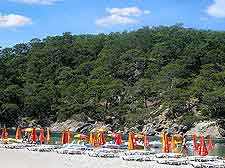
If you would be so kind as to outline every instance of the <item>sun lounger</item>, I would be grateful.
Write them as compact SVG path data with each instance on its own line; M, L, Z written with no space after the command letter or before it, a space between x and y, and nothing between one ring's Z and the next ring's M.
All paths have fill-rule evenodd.
M128 151L124 152L124 155L151 155L156 153L152 151L144 151L138 150L134 150L132 151Z
M139 155L126 155L121 157L123 158L121 159L128 161L141 161L139 162L146 161L154 161L155 160L153 156Z
M158 158L177 158L175 159L179 158L181 158L185 157L181 154L171 153L158 153L160 154L155 154L155 157Z
M201 162L203 163L199 162L190 162L190 165L192 165L192 167L197 168L225 168L225 163L221 161L216 161L212 162Z
M188 160L184 158L176 158L178 159L172 158L159 158L155 161L159 164L163 164L172 165L187 165L188 164Z
M203 156L205 157L201 156L192 156L188 157L189 162L190 161L201 162L209 162L212 161L210 162L221 160L223 160L223 158L216 156Z
M103 149L99 149L89 152L88 151L88 155L91 157L96 157L111 158L116 158L117 156L117 159L120 155L119 156L120 150L113 149L109 149L101 148Z

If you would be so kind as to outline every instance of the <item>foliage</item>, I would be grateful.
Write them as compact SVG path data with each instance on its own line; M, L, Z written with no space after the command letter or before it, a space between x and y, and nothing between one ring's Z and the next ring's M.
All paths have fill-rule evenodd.
M145 118L140 116L150 116L147 111L155 111L160 105L170 108L170 118L184 116L184 120L191 124L195 112L210 118L225 118L225 32L197 30L183 28L180 24L168 27L164 26L150 28L145 27L136 31L128 32L93 35L73 35L67 31L61 36L47 37L42 40L36 38L25 44L18 44L11 48L0 49L0 123L15 126L22 118L27 117L37 120L39 124L46 125L53 121L71 118L79 120L87 120L87 118L104 121L107 116L113 116L123 124L127 125L136 119L140 121ZM195 104L197 112L193 110L193 106L189 101L193 97L200 101Z

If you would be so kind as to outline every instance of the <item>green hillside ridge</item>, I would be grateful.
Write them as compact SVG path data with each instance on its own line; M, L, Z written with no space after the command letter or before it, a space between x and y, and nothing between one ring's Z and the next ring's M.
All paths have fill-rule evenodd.
M167 110L167 117L172 120L176 118L178 122L190 126L197 120L224 119L225 115L225 32L206 30L199 30L184 28L180 25L175 25L170 27L162 26L150 28L145 27L136 31L128 32L92 35L73 35L67 32L61 36L47 37L43 40L35 39L25 44L18 44L11 48L0 48L0 123L9 126L16 126L21 123L24 118L37 121L38 125L47 126L53 122L74 119L80 121L86 121L90 119L96 121L105 121L110 123L109 116L118 120L119 127L131 126L146 119L159 116L163 111Z

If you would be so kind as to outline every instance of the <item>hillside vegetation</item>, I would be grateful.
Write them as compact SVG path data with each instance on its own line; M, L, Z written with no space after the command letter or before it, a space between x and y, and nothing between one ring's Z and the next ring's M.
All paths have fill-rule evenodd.
M128 32L92 35L73 35L67 32L61 36L47 37L43 40L35 39L25 44L18 44L11 48L0 49L0 123L9 126L16 126L25 118L29 120L35 120L41 125L45 126L52 122L73 119L80 121L94 120L110 122L109 117L116 119L121 126L133 124L158 115L167 108L167 117L171 119L178 118L180 122L191 124L198 120L225 118L225 32L187 29L179 25L169 27L162 26L150 28L145 27L136 31Z

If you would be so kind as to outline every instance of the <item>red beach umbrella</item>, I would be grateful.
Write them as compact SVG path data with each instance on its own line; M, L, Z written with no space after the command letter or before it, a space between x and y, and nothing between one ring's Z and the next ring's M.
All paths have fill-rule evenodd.
M3 128L2 131L2 137L1 135L2 140L4 140L8 139L8 135L7 128Z
M99 132L99 145L103 145L106 144L105 138L104 137L104 133L103 132Z
M169 153L169 140L167 132L164 136L164 142L165 144L164 149L164 153Z
M35 141L36 143L38 139L37 135L36 130L37 129L33 128L30 138L30 141L34 143Z
M200 156L204 156L208 155L208 152L205 144L205 140L203 135L201 135L200 144L199 150L199 154Z
M115 141L116 145L122 145L122 135L119 133L117 133L115 137L117 139Z
M198 150L197 137L196 133L194 133L193 136L193 150L195 154Z
M144 147L150 146L149 145L149 139L147 133L145 133L144 136Z
M70 142L71 136L70 134L70 130L67 130L67 144L71 143Z
M45 141L44 130L42 127L40 130L39 141L42 143Z

